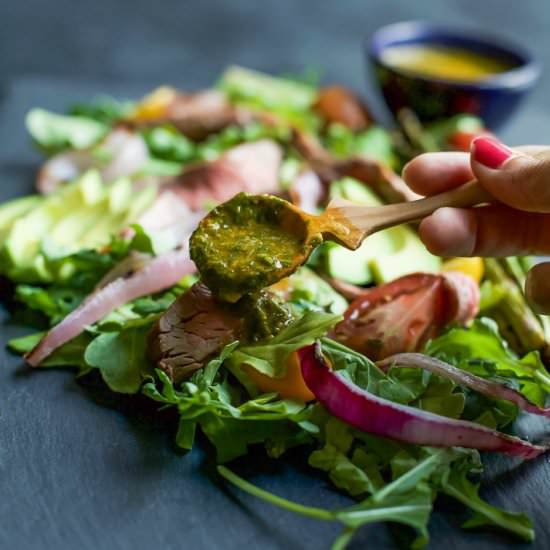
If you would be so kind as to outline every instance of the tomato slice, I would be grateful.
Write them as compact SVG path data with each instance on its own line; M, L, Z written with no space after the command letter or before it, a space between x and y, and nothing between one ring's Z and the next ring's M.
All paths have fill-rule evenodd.
M436 274L417 273L402 277L384 285L369 290L353 301L344 315L344 319L333 329L332 336L338 341L374 360L382 359L396 353L415 351L420 350L428 340L441 332L444 327L453 322L466 323L476 315L479 302L479 290L474 280L460 273Z
M491 137L495 136L487 130L482 130L475 132L467 132L458 130L453 133L448 139L449 145L455 149L459 151L469 152L471 147L472 141L476 138L482 136Z

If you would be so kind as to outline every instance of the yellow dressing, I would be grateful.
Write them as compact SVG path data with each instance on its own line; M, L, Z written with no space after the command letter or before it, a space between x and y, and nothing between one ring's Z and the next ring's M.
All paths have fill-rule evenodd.
M461 81L481 81L491 76L511 69L512 65L500 59L463 49L434 45L416 45L404 44L389 47L382 52L382 61L387 65L398 69L402 69L422 75Z

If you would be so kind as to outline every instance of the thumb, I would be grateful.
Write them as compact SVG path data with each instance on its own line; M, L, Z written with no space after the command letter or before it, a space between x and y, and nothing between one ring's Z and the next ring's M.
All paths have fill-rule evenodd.
M533 212L550 213L550 148L544 149L538 153L536 157L528 155L518 150L514 150L491 138L482 137L473 141L471 153L471 169L482 186L501 202L513 208Z
M550 314L550 263L548 262L536 265L529 271L526 279L525 288L526 298L537 313Z

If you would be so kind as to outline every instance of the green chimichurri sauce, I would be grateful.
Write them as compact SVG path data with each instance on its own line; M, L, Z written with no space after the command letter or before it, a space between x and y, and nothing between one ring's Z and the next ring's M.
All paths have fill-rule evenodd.
M284 201L270 196L249 196L241 192L232 199L214 209L202 221L190 239L190 249L191 257L195 263L205 284L223 300L234 302L243 295L265 287L282 277L287 269L294 264L296 256L303 254L304 244L302 240L281 228L282 213L285 207Z
M282 302L274 295L267 291L263 290L256 293L244 296L235 304L227 305L241 315L243 320L243 341L248 342L256 342L269 339L275 336L285 327L292 322L293 318L292 314L288 306Z

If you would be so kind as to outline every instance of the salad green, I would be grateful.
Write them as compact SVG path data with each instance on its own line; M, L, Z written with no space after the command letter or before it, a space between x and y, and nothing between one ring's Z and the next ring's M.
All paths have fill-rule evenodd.
M443 289L439 273L443 262L426 251L412 227L399 227L374 236L380 239L354 254L328 245L295 274L270 289L288 308L291 319L270 337L252 338L226 327L235 321L227 307L220 313L208 296L200 307L189 298L197 277L188 271L171 285L145 292L82 327L78 335L57 346L39 363L41 368L71 367L78 376L100 375L108 391L124 394L142 394L178 415L177 446L189 452L204 436L213 447L220 476L240 489L274 505L311 518L340 523L343 529L331 548L343 550L362 525L383 522L401 525L411 549L429 544L429 520L440 494L454 499L473 512L464 528L491 527L531 542L535 537L534 527L525 513L500 510L478 494L484 459L475 448L452 447L438 448L366 433L341 420L313 398L286 398L272 385L302 378L296 352L318 341L324 356L336 375L372 396L446 419L467 420L495 429L512 431L520 412L514 403L482 395L441 376L420 369L391 367L385 371L363 354L334 340L334 327L349 320L349 295L365 300L367 289L332 284L331 279L361 285L383 284L417 270L433 273L433 288ZM336 160L362 154L397 170L417 145L404 135L396 136L375 123L359 130L326 120L316 105L318 87L233 66L217 83L228 105L253 114L244 123L232 122L197 141L181 130L181 121L162 116L141 126L133 117L141 102L121 102L104 98L93 104L74 106L66 116L35 109L27 116L27 127L39 149L49 156L79 151L97 162L48 194L37 194L0 205L0 273L13 284L13 314L39 331L9 342L12 352L28 355L59 324L84 309L113 281L122 283L146 276L148 262L164 257L154 246L155 233L136 224L161 196L165 185L177 191L178 175L210 163L241 144L269 140L281 147L283 158L277 173L279 188L269 192L292 193L298 174L315 169L293 146L293 132L308 130ZM550 391L550 375L546 369L547 323L530 310L519 290L528 262L523 259L485 261L486 276L481 283L481 314L468 324L445 325L417 350L481 378L512 387L534 404L544 407ZM248 454L252 446L261 446L274 461L296 446L304 450L308 466L323 473L336 489L353 499L347 507L335 510L290 501L255 486L235 473L230 461ZM186 354L208 349L184 381L176 381L161 360L151 360L150 346L162 319L173 314L179 304L190 317L173 322L179 346L188 330L195 337ZM118 153L101 151L104 141L119 124L129 125L146 146L147 163L114 180L101 177L101 169ZM340 196L369 203L381 202L365 181L322 175L318 176L322 192L317 209L327 197ZM443 122L420 136L436 147L446 147L455 129L473 131L482 128L471 118ZM425 308L427 290L422 300L399 306L401 297L386 300L396 307L402 323L435 313ZM218 167L198 186L203 193L224 170ZM205 193L201 213L216 203L216 195ZM121 262L128 262L129 269L118 273ZM196 213L187 208L186 220ZM258 117L267 112L274 120ZM223 332L225 340L214 341Z

